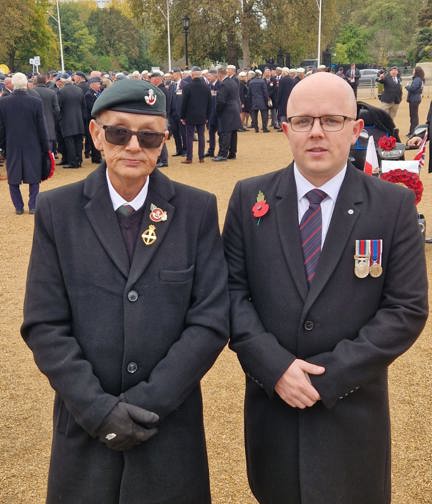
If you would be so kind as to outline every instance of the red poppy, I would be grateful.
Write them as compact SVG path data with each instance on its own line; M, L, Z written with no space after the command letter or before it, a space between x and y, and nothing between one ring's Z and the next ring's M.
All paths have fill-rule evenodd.
M423 185L420 179L418 174L406 170L398 169L394 169L381 175L381 179L390 182L395 183L399 183L404 185L415 193L415 201L416 205L420 202L422 197L423 191Z
M253 216L257 218L260 218L267 214L269 210L269 206L264 199L263 201L258 201L253 205L252 210Z
M389 151L393 150L396 144L396 140L395 137L391 136L388 137L384 135L379 138L378 143L378 147L382 149L382 150Z

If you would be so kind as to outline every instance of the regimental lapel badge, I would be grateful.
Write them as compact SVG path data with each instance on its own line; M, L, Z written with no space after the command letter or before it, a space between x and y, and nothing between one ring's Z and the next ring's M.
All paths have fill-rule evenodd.
M371 240L356 240L355 244L354 267L354 273L359 278L365 278L369 275L374 278L377 278L381 276L383 271L382 266L382 239L373 239Z
M149 227L143 232L141 236L144 243L147 246L154 244L157 239L156 231L156 227L153 225L149 225Z
M168 217L167 212L159 208L155 205L152 203L150 207L151 211L149 217L151 221L157 223L166 221Z

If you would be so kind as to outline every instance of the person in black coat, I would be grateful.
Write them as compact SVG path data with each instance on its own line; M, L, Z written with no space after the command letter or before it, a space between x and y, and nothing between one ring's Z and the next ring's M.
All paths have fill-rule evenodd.
M292 90L296 84L295 80L288 75L286 75L281 78L279 82L278 95L278 116L279 124L286 121L286 112L287 104L290 94Z
M268 119L268 108L269 98L267 85L263 79L256 76L255 72L249 71L248 74L251 77L248 84L250 100L250 106L252 122L252 126L257 134L259 132L258 121L258 110L261 114L262 124L262 131L267 134L269 131L267 127Z
M91 111L97 98L98 98L101 93L101 89L102 81L99 77L92 77L87 81L89 88L84 94L85 106L85 114L84 118L85 126L85 130L89 132L89 124L91 120ZM90 134L89 136L90 154L92 163L99 164L102 159L100 151L96 148Z
M249 484L260 504L391 504L391 445L388 388L388 366L413 344L423 329L428 315L427 276L423 241L419 227L413 191L365 175L348 162L349 148L362 131L362 119L356 120L356 102L350 86L336 75L320 72L308 77L294 88L289 100L287 115L293 119L282 126L295 160L288 167L237 183L229 205L223 235L228 266L231 307L231 348L236 352L246 376L245 409L245 436ZM326 114L346 117L325 119Z
M382 107L391 117L394 121L402 98L402 92L401 81L399 75L398 66L392 66L388 74L381 73L376 80L378 82L382 82L384 88L381 97Z
M209 148L204 157L214 157L216 145L216 134L218 130L218 124L216 106L217 108L217 94L220 87L220 82L217 76L217 70L211 68L207 74L208 86L211 96L211 103L210 114L208 120Z
M50 151L54 152L56 145L57 138L56 137L56 125L58 124L60 113L60 108L58 102L57 93L53 90L48 88L46 84L46 75L41 74L36 77L36 85L34 88L34 92L36 92L42 100L45 119L46 121Z
M27 89L27 77L21 73L16 73L12 78L12 83L15 91L9 96L3 97L0 101L0 147L5 155L8 180L11 198L15 208L16 214L20 215L24 213L24 204L20 189L20 183L29 184L29 198L28 203L29 213L34 214L42 173L42 164L45 160L49 149L47 128L41 99L29 95Z
M182 156L186 155L186 130L185 125L182 124L180 120L181 107L183 95L183 90L185 83L182 78L182 74L180 68L174 68L172 76L173 79L171 88L172 102L171 114L169 118L176 147L176 152L172 156Z
M247 72L244 71L239 73L239 90L241 113L241 119L242 127L240 131L247 131L248 122L249 118L250 108L249 92L247 78Z
M161 71L155 70L150 76L150 83L157 87L163 92L165 96L166 110L166 116L170 118L170 112L172 105L172 94L167 88L164 83L164 76ZM168 152L166 144L164 144L156 166L158 168L168 167Z
M208 87L201 77L201 69L198 67L192 67L192 82L188 84L184 87L182 105L180 117L186 128L187 151L186 158L182 163L188 164L192 163L193 153L193 140L195 129L198 136L198 155L200 164L204 162L205 144L205 125L211 113L211 94Z
M82 139L85 131L84 127L85 103L83 92L79 87L72 84L72 79L66 74L62 74L61 79L63 86L58 92L58 99L60 107L60 127L64 142L66 163L63 168L77 168L81 166L82 162Z
M235 80L228 77L225 66L218 69L218 78L220 82L216 102L216 109L218 120L219 144L219 154L212 160L217 162L224 161L228 159L236 159L237 151L237 131L241 126L240 113L239 89Z
M205 441L200 380L211 366L226 343L228 334L227 271L219 232L216 199L214 195L170 180L155 166L163 144L167 137L165 97L161 90L146 81L123 79L104 91L94 104L90 129L95 145L104 152L105 161L84 180L43 193L38 201L21 333L39 368L48 378L55 392L53 441L48 481L47 504L211 504ZM36 444L33 453L35 464L39 457Z
M358 69L357 70L356 65L357 64L353 63L350 65L350 69L346 70L345 77L347 81L350 85L353 90L355 96L357 99L357 91L360 77L360 73Z

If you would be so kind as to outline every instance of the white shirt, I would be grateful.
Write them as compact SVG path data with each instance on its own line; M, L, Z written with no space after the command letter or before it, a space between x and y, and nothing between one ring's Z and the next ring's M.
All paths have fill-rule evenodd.
M346 173L347 165L336 175L324 184L318 188L326 193L327 197L321 202L322 226L322 234L321 247L323 246L331 220L337 197ZM309 200L304 196L310 191L317 188L302 175L294 162L294 176L297 190L298 206L298 219L300 223L303 216L309 208Z
M144 205L147 196L149 183L149 176L147 179L143 187L135 198L131 201L126 201L113 187L108 175L108 170L106 170L106 177L110 196L114 210L115 211L121 206L126 204L132 206L136 212L138 210Z

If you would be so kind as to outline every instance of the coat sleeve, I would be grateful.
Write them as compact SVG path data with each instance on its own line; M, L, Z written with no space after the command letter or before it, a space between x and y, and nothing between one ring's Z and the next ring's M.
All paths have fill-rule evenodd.
M61 398L76 420L90 435L94 435L105 417L118 402L118 398L104 392L98 379L93 372L92 366L86 359L78 342L73 333L72 316L60 266L54 233L51 221L51 212L48 198L41 194L38 201L32 249L28 271L24 309L24 319L21 329L21 335L32 351L36 363L42 373L46 375L51 385Z
M428 315L427 294L427 276L425 262L424 246L418 226L414 195L411 191L404 191L404 197L400 204L393 240L390 245L390 254L386 268L386 275L381 304L375 315L360 329L356 338L352 340L346 339L339 342L332 351L314 356L307 361L326 367L325 374L318 376L310 376L312 382L318 391L325 406L331 409L345 394L355 391L374 379L399 356L412 345L424 327Z
M259 386L263 388L269 397L273 397L275 385L281 376L296 358L295 356L282 346L274 335L266 331L252 303L247 270L245 245L248 241L244 234L245 233L242 220L241 195L241 186L239 182L235 189L229 205L223 233L224 248L229 270L229 287L231 310L230 348L236 352L241 365L246 375Z
M147 381L141 382L124 392L124 397L129 403L149 409L164 418L179 407L193 390L198 386L201 379L210 368L228 340L228 315L229 307L227 285L227 272L219 230L215 196L211 196L208 201L201 220L196 255L194 281L190 305L185 317L184 329L179 338L171 347L166 355L153 369Z

